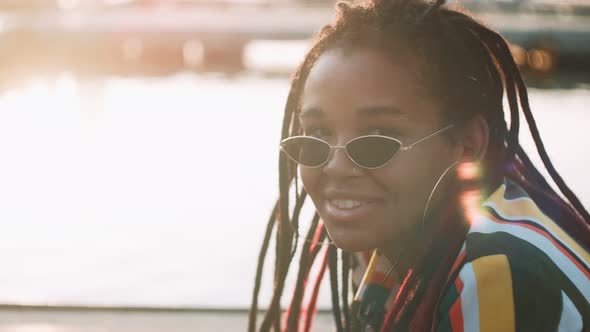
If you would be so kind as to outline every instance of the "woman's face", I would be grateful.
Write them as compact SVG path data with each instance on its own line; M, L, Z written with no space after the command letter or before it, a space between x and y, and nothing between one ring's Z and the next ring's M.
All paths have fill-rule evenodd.
M363 169L353 163L343 150L337 150L323 167L315 168L299 167L302 181L323 220L332 239L339 247L347 251L395 248L405 236L409 236L415 224L421 222L427 200L436 182L446 168L459 158L460 153L450 139L441 135L437 135L416 145L409 151L400 151L395 158L383 167L373 170ZM343 145L352 139L361 135L374 134L395 137L407 145L445 126L439 105L424 86L417 64L400 62L398 66L384 53L368 49L360 49L345 53L337 49L322 54L313 67L306 81L302 97L300 119L306 135L315 136L335 145ZM446 188L442 184L430 205L436 207L436 202Z

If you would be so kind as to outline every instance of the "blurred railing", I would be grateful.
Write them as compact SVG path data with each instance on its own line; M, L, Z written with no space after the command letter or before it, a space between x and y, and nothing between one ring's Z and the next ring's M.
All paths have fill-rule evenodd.
M232 3L228 1L73 1L57 0L53 2L28 0L30 1L4 1L2 7L12 9L0 12L0 70L2 78L23 76L30 72L58 71L69 70L88 75L121 74L163 75L183 70L216 70L233 72L246 69L244 62L244 49L252 40L307 40L333 16L333 1L306 0L254 1L244 0ZM544 72L548 72L561 65L590 66L590 1L482 1L466 0L462 3L485 22L497 29L512 43L515 56L521 66Z

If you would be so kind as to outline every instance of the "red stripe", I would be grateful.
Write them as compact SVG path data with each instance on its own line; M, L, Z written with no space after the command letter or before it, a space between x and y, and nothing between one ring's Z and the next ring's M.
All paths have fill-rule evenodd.
M507 224L514 225L525 228L529 229L546 238L571 261L577 266L579 270L583 273L590 279L590 272L589 272L571 256L569 252L568 252L545 231L524 223L520 223L517 221L511 221L509 222L498 219L493 214L486 210L486 215L493 221L500 224Z
M448 275L447 280L443 289L446 289L451 277L456 273L459 268L463 266L466 258L466 250L462 250L459 255L454 262L450 272ZM455 278L455 286L459 294L459 296L463 288L463 283L458 274ZM463 331L463 324L462 313L460 309L458 313L460 317L455 317L454 318L456 322L462 322L456 324L462 327L457 331ZM451 308L452 310L454 305L458 305L459 308L461 308L460 295L456 303L455 302ZM438 302L440 303L441 297L444 295L441 292ZM455 327L452 326L453 331L455 331ZM452 316L448 316L452 320L453 318ZM450 310L449 315L452 313ZM455 312L455 316L458 314ZM451 325L453 323L451 320Z
M449 316L451 325L452 332L458 332L458 331L462 332L464 329L464 323L462 313L462 308L461 297L460 295L463 289L464 285L460 277L458 275L455 281L455 285L457 292L459 296L455 303L451 307L449 312Z
M459 296L457 300L452 306L450 310L449 315L451 326L452 331L455 332L463 332L464 330L464 323L462 313L462 308L461 297Z

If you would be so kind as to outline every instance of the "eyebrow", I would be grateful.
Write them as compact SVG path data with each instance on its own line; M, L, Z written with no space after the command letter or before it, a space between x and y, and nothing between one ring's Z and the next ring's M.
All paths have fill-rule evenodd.
M364 107L357 110L358 115L367 117L387 115L392 116L407 116L407 113L403 112L398 108L394 106L373 106L369 107ZM325 115L322 110L318 108L313 107L311 108L303 109L298 115L300 119L311 118L323 118Z
M324 112L323 112L318 108L310 108L306 109L303 109L298 115L300 119L309 118L320 118L324 117Z
M394 106L374 106L372 107L368 107L359 109L357 112L359 115L368 116L378 116L382 115L401 116L407 116L407 114L398 108Z

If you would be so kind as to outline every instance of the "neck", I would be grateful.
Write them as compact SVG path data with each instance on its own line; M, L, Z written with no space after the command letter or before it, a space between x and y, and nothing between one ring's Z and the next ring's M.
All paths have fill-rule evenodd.
M418 259L418 247L420 247L416 240L418 234L415 232L408 232L397 238L400 240L394 240L378 249L381 254L383 254L394 267L389 277L398 280L402 281L409 271Z
M458 230L452 225L460 225L459 220L447 220L451 218L460 218L457 213L457 202L450 198L454 195L448 195L447 198L431 206L432 212L428 214L424 221L420 216L416 221L411 228L377 249L395 266L393 273L399 280L403 280L408 273L410 269L414 268L422 258L433 250L445 250L445 248L439 248L446 243L436 240L445 235L441 232L453 232ZM437 249L432 247L437 245Z

